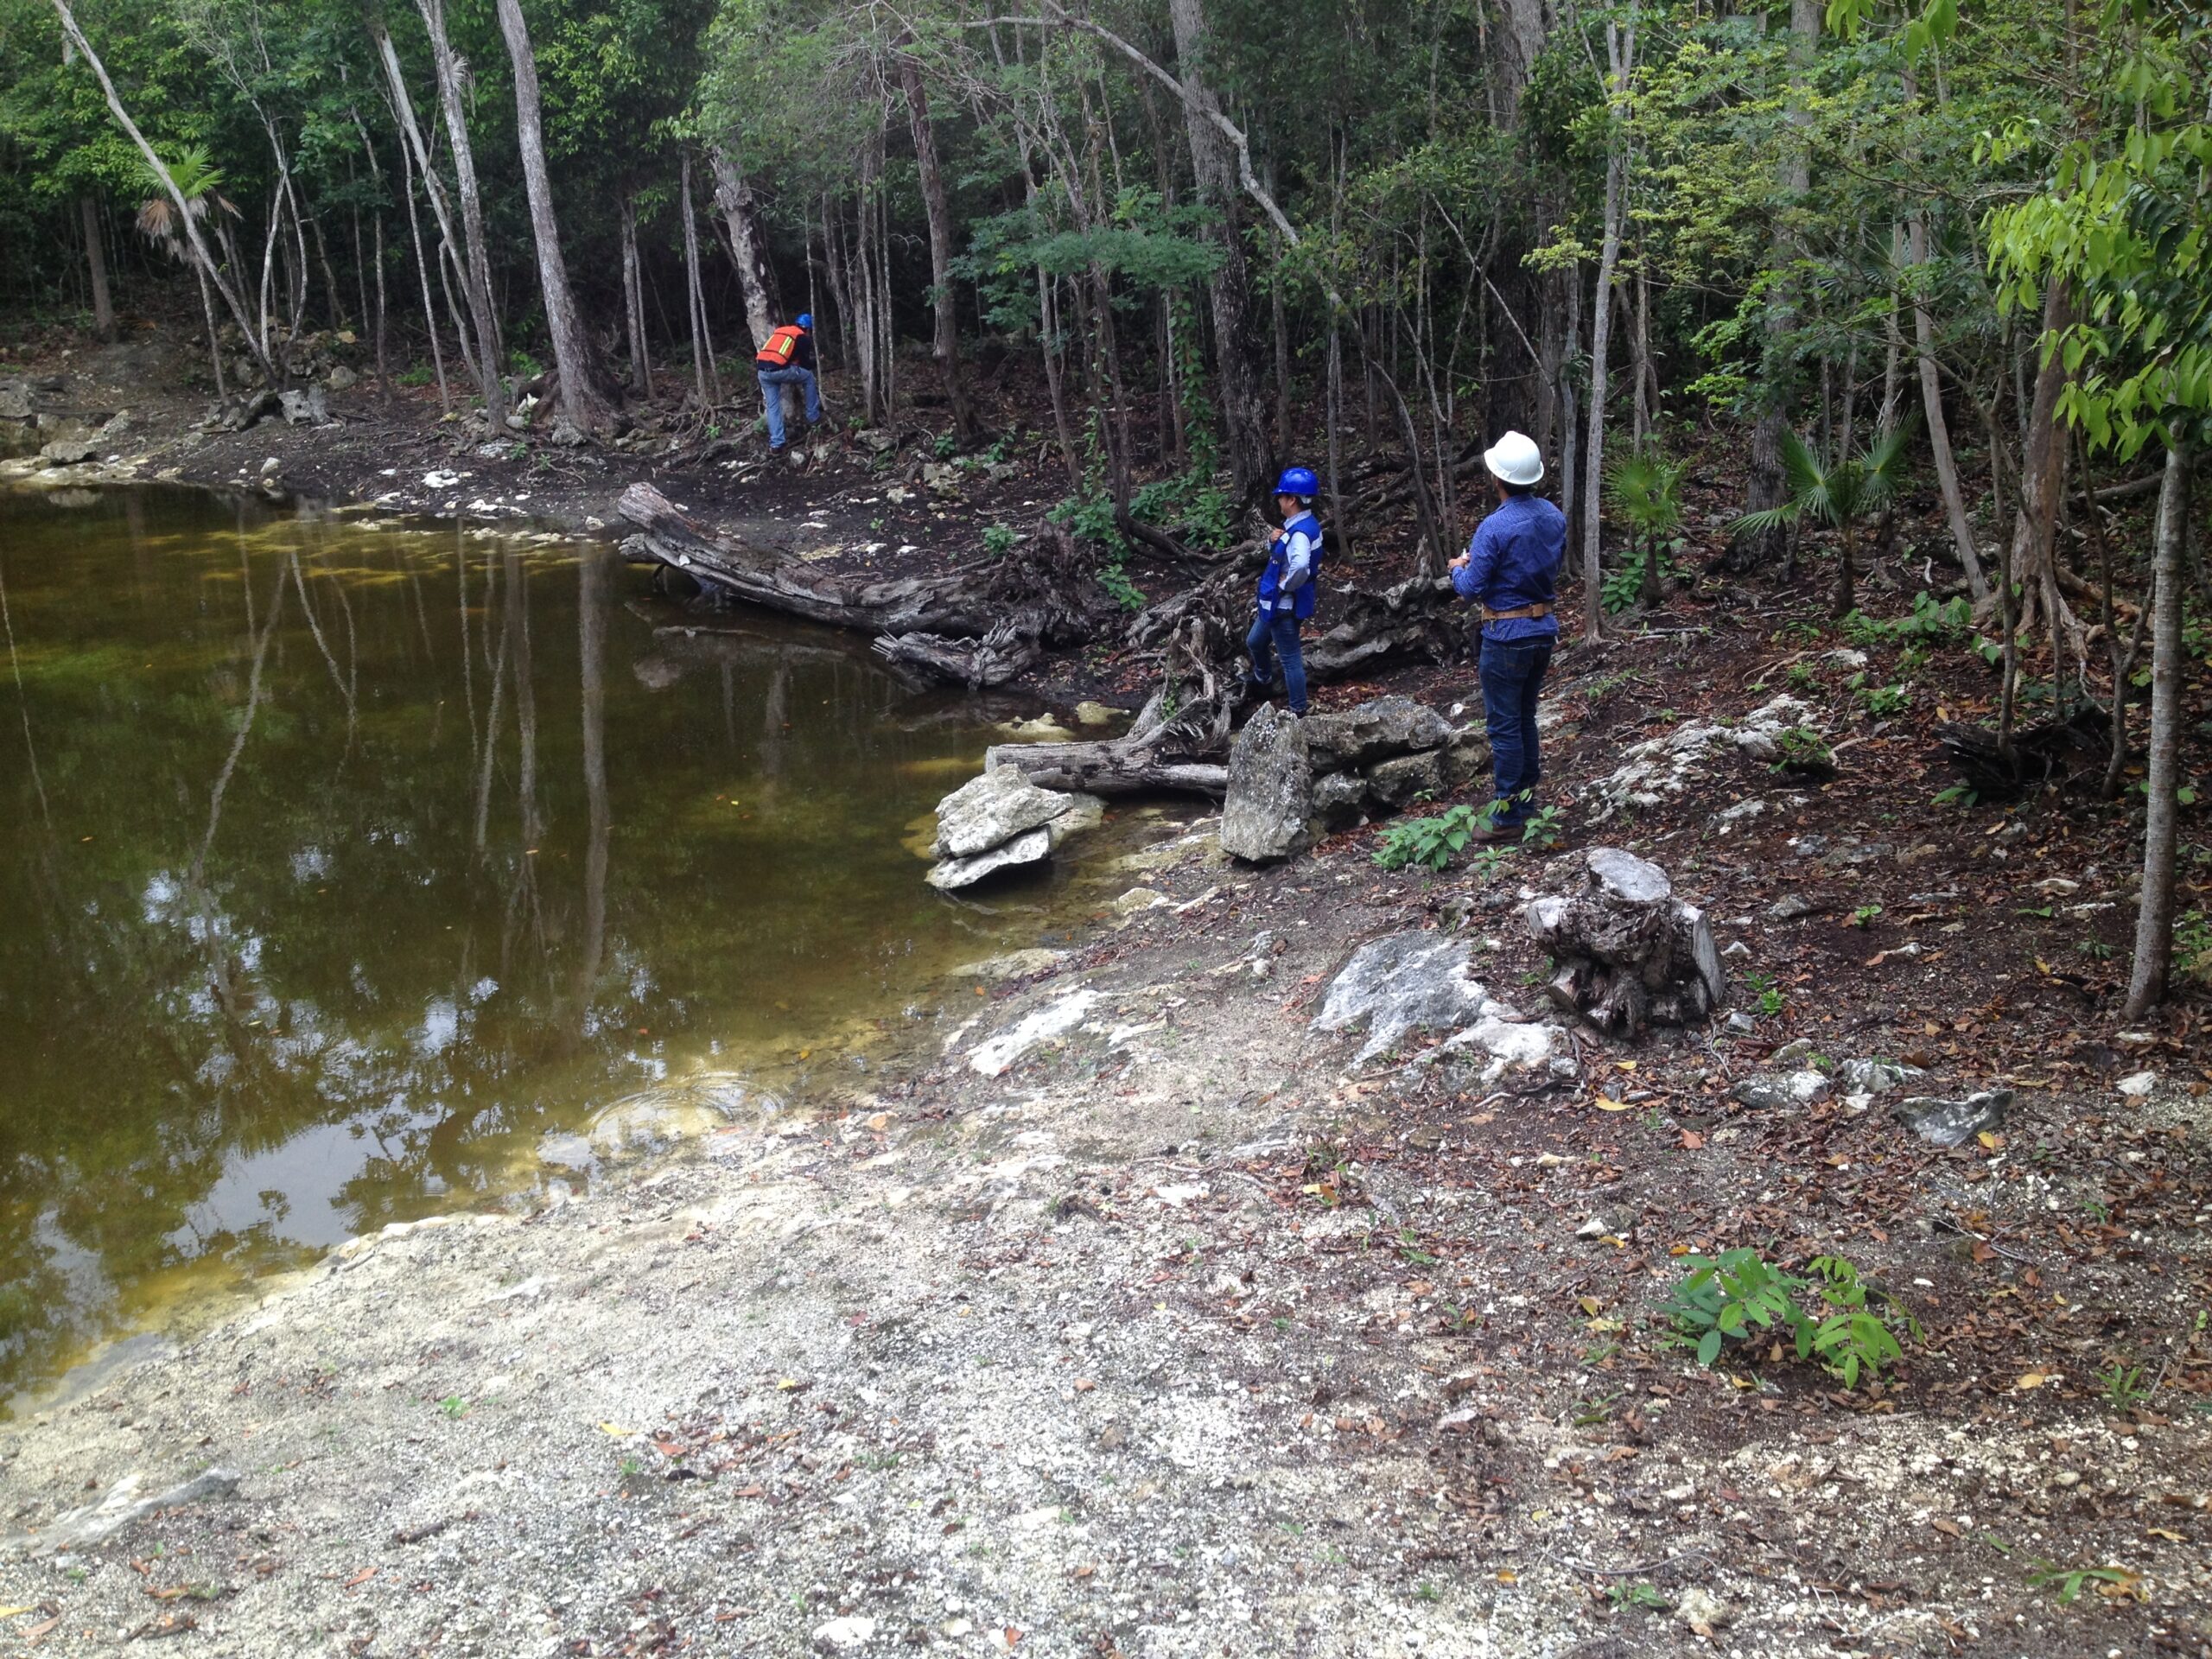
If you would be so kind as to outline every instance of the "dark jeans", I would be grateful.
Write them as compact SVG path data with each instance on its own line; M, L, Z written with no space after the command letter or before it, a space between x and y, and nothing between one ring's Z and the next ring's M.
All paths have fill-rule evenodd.
M1533 811L1533 791L1541 774L1536 721L1539 690L1553 653L1554 639L1546 638L1508 642L1482 641L1479 674L1493 762L1497 823L1510 827L1524 823Z
M1274 679L1274 658L1280 659L1287 704L1292 714L1304 715L1307 708L1307 690L1299 631L1300 622L1292 610L1261 611L1246 640L1255 683L1264 687Z

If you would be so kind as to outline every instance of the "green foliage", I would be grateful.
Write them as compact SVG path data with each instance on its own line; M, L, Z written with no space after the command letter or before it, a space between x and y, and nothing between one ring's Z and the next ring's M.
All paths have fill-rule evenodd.
M1883 912L1884 906L1878 903L1859 906L1853 912L1850 920L1850 925L1863 931L1871 925L1872 922Z
M1784 996L1777 985L1774 976L1753 973L1745 975L1745 988L1751 992L1757 1008L1762 1015L1771 1017L1781 1013L1784 1006Z
M1128 575L1119 557L1110 560L1102 566L1096 575L1100 585L1118 604L1133 612L1143 610L1147 601L1145 594Z
M1461 804L1438 816L1400 820L1388 828L1372 861L1387 871L1415 865L1440 873L1471 840L1479 821L1478 810Z
M1547 849L1556 844L1562 837L1563 814L1557 806L1546 806L1532 813L1522 825L1522 844L1532 849Z
M1872 446L1841 461L1825 462L1794 430L1783 433L1780 448L1789 499L1781 505L1740 515L1733 527L1738 531L1758 531L1807 519L1851 532L1861 519L1881 508L1893 498L1903 467L1905 444L1912 429L1910 423L1901 423Z
M2061 1605L2072 1605L2088 1583L2108 1587L2107 1593L2131 1592L2140 1576L2128 1568L2115 1565L2067 1568L2039 1558L2037 1567L2028 1575L2027 1581L2031 1587L2054 1589Z
M2212 915L2202 910L2190 910L2175 923L2172 957L2175 971L2200 983L2212 985Z
M1664 1611L1669 1604L1663 1593L1653 1584L1640 1582L1618 1583L1609 1587L1607 1599L1615 1610L1637 1609Z
M1913 1340L1924 1334L1899 1303L1885 1294L1880 1313L1869 1309L1867 1290L1854 1264L1837 1255L1815 1256L1802 1276L1775 1268L1753 1248L1738 1248L1713 1257L1693 1255L1685 1259L1686 1276L1674 1287L1661 1309L1677 1343L1694 1349L1700 1364L1713 1366L1727 1342L1764 1332L1790 1338L1797 1360L1815 1360L1851 1389L1863 1378L1875 1382L1902 1357L1903 1349L1891 1322L1898 1320Z
M2148 1390L2143 1387L2141 1366L2128 1366L2116 1361L2099 1376L2098 1380L2105 1393L2108 1406L2115 1412L2124 1412L2148 1395Z
M994 524L986 527L982 538L982 544L986 551L994 556L1002 556L1012 550L1018 543L1020 538L1017 532L1011 527L1001 524Z
M1832 773L1834 765L1834 753L1828 745L1817 733L1802 727L1792 727L1776 734L1775 741L1780 755L1771 766L1772 772L1821 774Z
M1853 644L1863 646L1890 645L1952 645L1967 638L1972 630L1972 610L1963 595L1939 602L1925 591L1915 594L1910 612L1890 621L1872 618L1855 609L1841 620L1845 635Z
M1871 683L1866 673L1853 674L1847 683L1858 697L1869 718L1879 718L1901 713L1910 703L1910 694L1903 683L1885 684Z
M1131 515L1147 523L1176 531L1187 545L1216 551L1229 546L1233 536L1234 503L1216 481L1211 465L1141 486L1131 494Z

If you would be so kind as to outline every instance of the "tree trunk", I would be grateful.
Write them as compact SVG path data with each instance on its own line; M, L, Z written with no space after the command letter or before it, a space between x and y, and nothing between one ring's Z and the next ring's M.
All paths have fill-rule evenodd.
M756 200L729 145L722 143L709 149L709 159L715 180L715 200L726 223L753 348L757 352L776 327Z
M700 267L700 253L692 193L690 158L687 151L683 156L680 169L680 188L689 311L695 372L695 392L701 409L712 408L721 401L721 391L707 317Z
M440 283L445 286L445 263L449 259L461 274L470 318L477 318L476 296L463 256L462 240L455 227L452 206L433 163L412 104L395 46L381 22L372 21L371 32L385 73L391 109L416 168L419 171L441 235ZM449 291L447 306L454 320L461 355L486 397L487 413L497 406L504 421L505 388L487 370L489 362L469 353L461 308L453 305ZM438 355L435 318L425 282L425 321L431 333L434 355ZM450 404L441 359L439 369L442 402ZM416 235L418 267L423 258L419 232ZM410 221L414 213L411 188L409 193Z
M111 294L103 237L103 228L98 202L93 195L87 194L79 196L79 204L85 239L89 285L95 334L102 341L113 340L116 330L116 319Z
M2067 446L2056 405L2068 378L2063 355L2054 346L2054 336L2070 324L2074 313L2064 283L2054 276L2047 286L2041 322L2041 340L2050 348L2035 380L2024 444L2024 469L2013 532L2011 568L2021 588L2022 628L2031 632L2041 620L2056 640L2074 620L2060 594L2055 567L2057 523L2063 488Z
M935 326L932 349L947 394L957 441L965 445L976 436L976 421L969 403L959 357L956 286L950 267L954 254L954 226L938 156L934 126L918 61L909 53L896 53L897 72L906 105L929 233Z
M600 384L590 340L572 293L561 246L551 188L544 158L539 85L532 46L518 0L497 0L498 16L514 71L518 142L549 334L560 379L562 410L577 433L604 437L613 429L608 398Z
M1915 284L1914 325L1918 376L1923 397L1923 412L1935 467L1951 536L1976 606L1985 603L1990 592L1968 519L1946 421L1938 368L1933 348L1934 321L1923 286ZM1908 232L1911 263L1917 270L1928 262L1927 226L1924 218L1916 215L1910 222Z
M651 369L646 340L637 235L636 202L634 194L625 193L620 213L620 254L625 295L626 322L632 388L641 396L649 397L652 394Z
M1210 118L1217 107L1203 76L1207 26L1202 0L1170 0L1169 5L1198 200L1211 214L1205 233L1221 257L1208 282L1222 393L1219 397L1235 493L1241 505L1256 504L1270 483L1271 461L1252 334L1249 275L1236 219L1236 185L1224 137Z
M1764 322L1765 349L1761 377L1759 418L1750 447L1746 508L1753 512L1769 511L1787 503L1788 491L1781 455L1795 392L1794 376L1782 351L1783 339L1795 323L1799 298L1792 283L1769 296ZM1791 0L1788 126L1796 130L1808 126L1806 69L1817 46L1821 17L1821 0ZM1780 524L1736 537L1728 561L1732 568L1746 570L1789 565L1792 528ZM1809 159L1804 143L1793 137L1787 144L1778 180L1786 210L1793 210L1809 188ZM1772 257L1780 264L1796 257L1797 239L1789 229L1777 228Z
M1592 640L1603 636L1600 537L1605 406L1613 289L1620 247L1625 179L1624 136L1615 133L1609 141L1605 180L1603 234L1592 312L1590 405L1582 491L1585 632ZM1620 25L1608 22L1606 30L1610 75L1609 104L1624 96L1635 49L1633 24L1624 32Z
M404 142L400 147L403 163L403 193L405 197L411 238L422 293L423 317L433 362L442 413L451 413L451 397L438 334L438 322L415 200L412 155L410 146Z
M2170 445L2159 499L2152 554L2153 655L2143 877L2129 992L2123 1018L2139 1020L2166 995L2174 924L2179 747L2183 686L2183 571L2191 459L2177 431L2169 435Z
M502 372L504 354L489 280L490 268L480 191L467 128L464 83L466 67L451 47L446 28L443 0L416 0L429 35L444 121L453 156L467 255L463 273L464 291L476 337L476 365L488 423L495 429L503 427L509 411L508 392ZM428 158L418 156L427 179L432 175Z
M281 384L283 378L258 340L255 339L243 300L213 258L202 235L199 221L182 196L169 169L130 117L104 65L82 30L66 0L53 0L66 35L84 57L100 85L105 102L124 132L137 149L180 218L185 237L203 282L211 283L247 340L247 346L271 385ZM211 347L219 354L211 302L206 308L209 313ZM222 378L219 362L217 372L219 396Z
M1682 1025L1701 1019L1719 1003L1726 986L1720 960L1703 912L1675 897L1669 879L1659 867L1618 848L1593 848L1585 855L1578 890L1535 899L1523 912L1530 934L1557 965L1546 993L1564 1013L1586 1014L1601 1028L1631 1035L1651 1019Z

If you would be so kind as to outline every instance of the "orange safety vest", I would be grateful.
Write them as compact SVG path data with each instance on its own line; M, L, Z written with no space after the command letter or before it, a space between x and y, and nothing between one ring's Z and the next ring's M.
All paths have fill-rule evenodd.
M788 366L795 354L798 344L804 332L793 325L785 325L774 329L757 354L757 361L762 365L777 368Z

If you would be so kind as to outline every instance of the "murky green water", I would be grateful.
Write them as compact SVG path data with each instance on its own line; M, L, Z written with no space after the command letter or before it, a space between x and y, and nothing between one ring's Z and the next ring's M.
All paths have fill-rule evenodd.
M916 820L976 767L1001 709L901 689L851 639L763 618L688 619L607 550L237 505L193 493L0 496L0 563L10 639L0 675L0 1383L48 1376L98 1334L284 1266L351 1234L528 1185L542 1138L639 1089L707 1071L728 1075L721 1096L797 1092L928 1034L925 1014L974 984L942 977L951 963L1058 938L1099 895L1065 873L964 906L926 889L911 843Z

